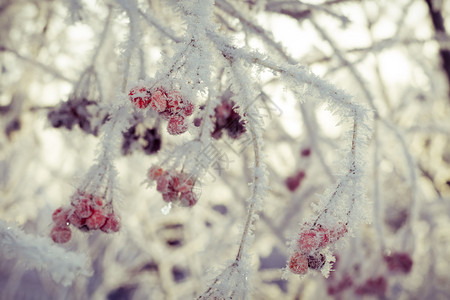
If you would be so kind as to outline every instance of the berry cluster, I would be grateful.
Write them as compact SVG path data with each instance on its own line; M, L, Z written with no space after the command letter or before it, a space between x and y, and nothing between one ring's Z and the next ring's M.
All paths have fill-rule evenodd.
M164 87L148 88L144 86L137 86L130 90L129 95L130 101L138 108L143 109L149 106L154 110L159 113L162 118L168 120L168 125L167 129L170 135L176 135L184 133L188 128L185 118L193 114L194 108L193 103L186 99L177 91L167 91Z
M166 171L161 168L162 167L154 166L149 169L148 176L151 181L156 181L157 185L157 191L161 193L164 201L174 203L186 207L190 207L196 204L198 200L193 190L195 181L189 174L175 171Z
M74 125L78 124L81 129L87 133L92 134L96 136L98 134L99 126L107 120L108 115L103 114L98 122L94 122L94 114L98 117L101 113L97 106L97 102L82 98L83 99L70 99L51 110L48 114L48 118L54 128L64 127L72 131Z
M120 219L114 213L110 205L104 205L103 201L100 197L78 192L73 198L71 203L72 207L65 208L61 207L55 210L52 215L54 226L51 231L50 235L54 242L59 243L65 243L69 241L71 237L71 230L68 225L73 225L82 231L99 230L108 233L117 232L120 228Z
M339 223L339 226L335 228L327 228L319 224L301 231L298 238L297 243L298 248L290 258L289 263L289 268L293 273L302 275L307 273L308 269L320 270L325 263L325 258L323 254L319 253L319 250L335 242L347 233L347 228L345 224Z
M122 133L123 137L122 150L122 155L127 155L132 153L134 149L138 149L141 148L145 153L149 155L155 153L159 151L161 147L161 137L157 129L158 128L146 128L143 126L138 126L141 124L135 124L127 130ZM139 130L143 127L143 130Z
M215 113L215 125L214 130L212 133L212 138L219 139L222 135L222 130L225 130L230 138L236 139L246 132L245 124L244 120L241 120L241 116L234 110L235 103L230 100L225 100L214 109Z

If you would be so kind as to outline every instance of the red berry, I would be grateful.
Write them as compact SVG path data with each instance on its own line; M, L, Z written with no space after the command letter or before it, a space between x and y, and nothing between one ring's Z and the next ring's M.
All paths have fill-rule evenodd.
M69 220L70 224L71 224L76 227L80 229L81 227L85 225L86 221L86 219L85 218L81 218L75 213L71 213L69 216Z
M329 230L324 227L320 225L318 225L318 226L316 229L319 240L319 248L322 248L327 246L330 241L330 234Z
M166 202L172 202L177 200L178 196L178 192L171 191L167 191L167 192L162 193L163 200Z
M178 176L174 178L173 183L173 187L175 191L182 192L187 192L192 190L194 184L193 179L189 175L185 173L180 173L182 174L178 174Z
M304 157L306 157L310 156L311 152L311 149L310 148L306 148L301 151L301 155Z
M198 201L196 195L191 191L187 191L189 192L182 192L179 199L180 201L180 205L185 207L189 207L194 206L197 202Z
M169 184L171 180L171 175L167 172L163 172L161 176L157 179L157 191L161 192L162 193L167 192L169 189Z
M158 179L163 173L163 169L158 166L153 166L149 169L148 174L149 179L154 180Z
M308 261L306 255L302 254L298 252L295 252L291 257L289 261L289 268L294 274L298 274L302 275L307 273L308 269Z
M80 198L72 204L75 208L75 213L81 218L86 218L92 215L92 208L91 204L92 200L91 201L92 196L90 194L89 197L82 197Z
M50 235L52 239L55 243L64 243L68 242L71 238L71 229L67 226L56 226L54 227L53 227L50 233Z
M99 211L100 210L95 210L92 215L88 218L86 220L86 225L89 229L93 230L98 229L104 225L106 221L106 217L103 212Z
M160 113L166 110L167 105L167 101L168 101L166 92L161 88L157 88L151 95L151 106L155 111Z
M104 232L109 233L114 232L118 232L120 229L120 219L114 214L109 214L104 224L100 229Z
M59 226L67 225L68 221L69 214L69 210L65 208L60 207L54 211L52 215L52 219L55 224Z
M299 248L302 253L308 253L319 248L320 243L320 239L317 234L314 230L305 230L299 233L299 235L298 244Z
M188 126L185 122L184 117L183 117L179 115L175 115L169 120L168 124L167 129L170 135L176 135L184 133L188 128Z
M173 92L168 93L167 102L167 110L171 112L173 115L178 113L181 111L182 107L183 100L181 94L176 91L171 91Z
M409 254L408 253L396 252L397 253L393 253L390 255L386 255L385 254L384 259L387 264L389 270L394 273L402 273L406 274L410 272L412 268L413 262Z
M194 106L190 101L186 101L186 102L183 107L181 113L184 116L188 116L192 115L195 107Z
M344 236L348 231L346 225L340 222L339 222L337 227L336 228L332 228L329 230L330 234L330 242L333 243L335 242Z
M142 109L147 107L150 103L151 101L150 94L146 87L141 86L137 86L133 88L132 88L129 93L129 98L132 103L138 108Z
M305 176L305 172L303 171L299 171L298 173L292 176L288 177L285 181L285 183L288 189L292 192L296 190L300 185Z

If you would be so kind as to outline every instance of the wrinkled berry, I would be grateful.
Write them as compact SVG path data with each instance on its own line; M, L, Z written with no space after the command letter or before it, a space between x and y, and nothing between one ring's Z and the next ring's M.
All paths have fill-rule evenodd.
M298 274L302 275L307 273L308 269L308 261L305 255L298 252L295 252L291 257L289 261L289 268L294 274Z

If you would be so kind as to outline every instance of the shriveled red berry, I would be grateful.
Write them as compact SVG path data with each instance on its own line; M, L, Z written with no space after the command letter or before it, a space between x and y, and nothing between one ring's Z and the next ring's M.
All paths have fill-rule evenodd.
M69 209L60 207L54 211L52 215L52 219L55 224L59 226L67 225L69 216Z
M106 221L106 217L104 213L102 211L96 210L95 210L92 215L88 218L86 220L86 226L91 230L93 230L98 229L104 225Z
M105 225L102 225L100 229L104 232L108 233L117 232L119 231L121 226L120 223L120 219L114 214L109 214L104 224Z
M296 274L302 275L307 273L308 269L308 261L306 255L298 252L295 252L291 257L289 261L289 267L290 271Z
M50 236L55 243L61 243L59 244L66 243L71 239L71 229L67 226L57 226L53 227L50 233Z
M138 108L142 109L147 107L150 104L151 100L150 93L146 87L141 86L137 86L133 88L132 88L129 93L129 98L132 103Z
M187 123L185 123L185 118L179 115L175 115L171 117L168 123L167 129L170 135L178 135L183 133L187 131L188 127Z
M197 202L198 201L196 195L191 191L187 191L189 192L183 192L181 193L179 198L180 204L181 206L188 207L194 206Z
M75 208L75 213L81 218L86 218L92 215L92 208L91 204L92 202L91 197L82 197L80 198L72 204Z
M160 113L166 110L167 106L167 101L168 101L166 92L161 88L157 88L156 90L152 92L151 97L151 101L150 103L152 110L153 108L156 112Z
M313 253L312 255L308 255L307 258L308 262L308 266L310 269L319 270L324 266L325 262L325 257L323 254L319 253Z

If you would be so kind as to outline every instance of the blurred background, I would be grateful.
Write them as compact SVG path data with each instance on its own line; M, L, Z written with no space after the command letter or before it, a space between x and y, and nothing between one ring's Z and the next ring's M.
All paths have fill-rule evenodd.
M354 101L373 110L372 135L367 148L365 184L371 223L353 228L354 236L343 238L334 249L337 260L329 279L314 270L304 278L292 275L285 281L280 277L289 255L286 242L298 232L299 224L316 213L311 206L325 189L336 182L337 163L349 143L343 137L349 128L339 117L326 110L324 100L306 93L300 99L285 86L281 78L268 71L252 71L265 108L260 111L264 121L264 151L268 167L270 192L266 196L250 251L253 271L249 276L252 299L450 299L450 293L450 99L450 37L446 28L450 28L450 1L434 0L231 1L215 0L214 16L220 32L233 38L237 46L252 48L281 63L304 65L321 78L354 95ZM48 237L52 226L52 211L67 204L95 160L103 128L113 103L129 99L118 90L127 74L128 83L156 75L162 58L172 55L184 31L183 12L176 1L0 0L0 220L19 227L27 234ZM30 269L0 247L0 299L193 299L204 291L212 279L235 257L246 216L251 176L252 150L242 141L224 133L213 144L220 152L198 185L199 202L192 208L174 207L166 214L166 204L154 187L144 184L148 168L165 160L175 145L195 138L195 128L180 136L170 136L158 121L136 117L134 121L141 129L123 134L115 143L119 154L114 161L119 173L118 195L114 205L122 220L121 232L112 235L74 230L71 241L61 246L70 251L87 254L91 261L92 277L80 276L68 287L53 280L45 270ZM197 103L194 118L204 117L201 103ZM139 133L147 130L155 129L150 136ZM221 101L229 99L224 89Z

